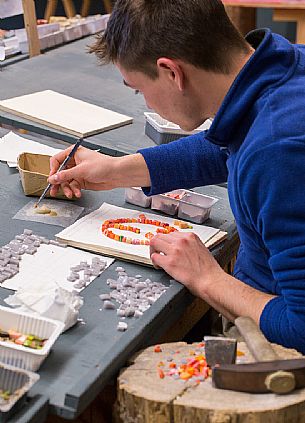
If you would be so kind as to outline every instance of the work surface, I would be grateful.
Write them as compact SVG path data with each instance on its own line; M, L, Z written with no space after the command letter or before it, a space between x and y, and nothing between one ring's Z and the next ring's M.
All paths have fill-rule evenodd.
M0 99L4 99L49 89L133 117L133 124L119 128L85 139L84 145L94 148L99 148L102 152L113 155L119 155L136 152L139 148L155 145L153 141L144 134L145 119L143 114L147 109L144 99L141 95L135 95L133 90L123 85L122 77L113 66L99 66L95 57L87 52L87 46L95 40L90 37L66 45L42 55L7 66L0 71L0 82L1 86ZM75 138L70 135L60 133L42 125L34 124L41 134L53 136L66 141L75 142ZM0 122L7 123L12 119L17 127L30 127L34 126L26 120L4 112L0 112Z
M81 293L85 300L80 317L84 319L85 324L79 324L61 336L39 371L41 378L31 391L32 401L13 422L43 422L44 405L49 402L48 413L57 414L69 419L73 418L87 406L101 389L119 370L134 351L158 341L179 318L188 305L192 302L193 298L181 284L175 282L147 312L139 319L131 318L127 332L123 333L116 330L117 318L106 310L100 312L101 302L97 295L107 292L106 278L113 278L116 274L114 269L118 266L124 266L129 275L140 274L144 277L169 285L170 277L163 272L146 267L116 260L114 264ZM52 238L60 229L56 226L17 220L11 220L15 213L30 200L23 193L17 171L8 168L5 164L0 164L1 187L0 192L1 244L6 244L25 228L30 228L37 234ZM228 262L236 252L236 234L234 222L228 206L226 189L221 187L206 187L202 191L221 199L214 207L208 224L228 231L229 236L227 241L215 249L215 255L223 263ZM96 208L104 201L120 206L138 208L125 203L122 189L106 192L86 192L81 200L75 202L84 207L86 212ZM11 292L0 288L1 300ZM34 415L38 407L38 414Z

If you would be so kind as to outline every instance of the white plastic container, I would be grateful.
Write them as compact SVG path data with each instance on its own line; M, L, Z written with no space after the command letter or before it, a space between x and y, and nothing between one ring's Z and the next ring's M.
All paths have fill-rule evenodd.
M54 35L54 42L55 46L58 45L60 45L64 43L63 32L64 31L57 31L59 32L54 32L53 37Z
M95 27L94 32L96 33L105 30L106 28L109 17L109 14L105 15L97 15L95 21Z
M93 16L88 16L84 18L83 19L83 25L82 29L83 31L83 35L87 35L94 34L95 32L95 17Z
M63 36L64 42L68 42L72 41L76 39L75 30L74 32L74 27L70 26L67 27L66 26L63 32Z
M82 24L80 23L76 23L78 24L73 25L74 33L76 39L82 38L83 37Z
M161 144L170 142L180 138L206 130L211 126L212 121L209 119L204 122L201 126L194 130L190 132L183 131L179 126L171 122L164 119L156 113L144 112L145 118L146 116L145 134L149 136L156 144Z
M149 197L144 194L141 188L137 187L131 187L125 189L125 201L132 204L142 207L147 208L145 207L150 207L152 199L152 197Z
M178 211L178 217L182 219L191 221L195 223L201 224L209 218L212 206L219 200L215 198L190 191L186 191L185 194L179 202Z
M152 197L151 208L153 209L161 211L169 215L175 215L178 211L180 200L183 196L185 194L186 190L180 189L178 189L166 194L179 196L180 198L175 198L168 196L170 195L162 194L155 195Z
M19 48L22 54L26 54L29 53L29 45L27 40L23 40L25 41L20 41L19 44Z
M8 400L0 404L0 422L5 422L24 405L26 399L26 395L30 388L38 381L40 377L38 374L0 363L0 388L4 391L9 391L11 394Z
M0 341L0 361L7 364L23 369L34 371L36 371L40 366L49 353L51 348L62 331L64 327L63 323L58 321L49 319L42 317L20 312L16 310L6 307L0 306L0 326L3 331L14 330L24 334L32 334L40 338L47 340L42 349L38 350L26 347L5 341Z

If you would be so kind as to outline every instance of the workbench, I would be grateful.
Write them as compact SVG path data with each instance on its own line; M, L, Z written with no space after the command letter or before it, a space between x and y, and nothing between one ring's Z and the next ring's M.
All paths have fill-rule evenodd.
M244 35L251 30L255 29L256 19L256 8L273 8L273 21L296 22L296 38L295 42L299 44L305 44L305 2L301 1L291 1L287 2L281 1L270 1L262 2L264 1L234 0L222 0L227 10L228 15L229 15L234 23Z
M101 311L101 302L98 295L107 291L106 280L115 277L115 268L122 265L129 275L140 274L144 277L169 285L171 278L161 270L117 260L81 293L85 302L79 314L86 324L79 324L60 336L50 354L39 370L40 380L29 393L29 402L9 423L44 423L48 415L61 416L65 419L75 419L82 413L109 382L114 381L119 371L134 352L153 343L181 340L204 315L209 308L206 303L195 298L180 284L174 281L166 292L140 319L130 318L128 330L123 333L116 330L117 320L112 313ZM91 42L86 38L43 55L6 67L1 74L1 99L47 89L51 89L134 117L134 123L108 132L90 137L86 141L88 146L113 155L121 155L135 152L138 148L155 145L144 133L144 112L146 108L143 96L135 96L132 90L125 87L118 72L111 66L99 67L94 57L85 53L85 47ZM29 201L23 194L17 170L8 168L6 164L0 163L0 221L1 245L6 244L25 228L31 229L37 234L52 238L60 231L59 227L40 223L11 220L15 213ZM223 268L229 267L237 252L238 238L235 224L228 201L226 188L221 186L208 186L198 191L219 198L219 202L214 206L207 224L228 232L227 240L214 249L213 253ZM140 209L124 202L124 190L116 189L108 192L87 192L75 203L85 207L85 214L99 207L104 201L119 206ZM60 148L55 138L70 142L75 142L69 136L55 132L41 125L34 129L43 134L43 143L48 134L47 144ZM13 123L17 126L30 128L33 123L1 113L0 122ZM0 288L0 299L7 297L10 292ZM39 135L31 135L32 140L40 140ZM48 422L54 421L49 416ZM0 135L5 134L2 128ZM94 422L103 421L97 418Z
M49 89L125 114L134 118L133 124L129 125L84 139L84 145L93 148L99 148L101 152L112 155L118 155L134 153L141 147L156 145L151 139L144 135L144 128L145 122L143 112L148 110L142 95L135 95L133 90L125 87L121 76L114 66L99 66L94 55L87 54L87 46L93 43L93 37L88 37L63 46L38 56L12 64L3 68L0 74L0 80L1 86L0 99L8 98ZM76 138L49 128L43 125L33 124L26 120L0 111L0 123L11 123L20 128L33 129L41 134L69 142L74 143Z

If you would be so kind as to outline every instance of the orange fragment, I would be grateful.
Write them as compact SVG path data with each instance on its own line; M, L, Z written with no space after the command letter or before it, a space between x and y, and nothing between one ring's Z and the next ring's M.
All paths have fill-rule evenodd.
M160 378L162 379L166 376L165 375L162 369L158 368L158 373Z
M237 356L243 356L246 354L241 351L237 350Z
M180 378L184 380L187 380L193 376L187 372L183 372L180 374Z
M194 369L192 367L188 367L187 371L192 377L194 373Z
M154 348L154 352L155 352L157 353L162 352L162 350L160 346L161 345L156 345Z
M169 368L176 368L176 363L170 363L169 366Z

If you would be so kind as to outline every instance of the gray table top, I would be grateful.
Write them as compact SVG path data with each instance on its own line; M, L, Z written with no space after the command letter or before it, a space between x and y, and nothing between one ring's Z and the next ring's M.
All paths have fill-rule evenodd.
M83 291L84 303L80 313L85 325L78 325L61 335L39 372L41 379L30 391L30 402L9 422L14 423L43 422L47 413L53 413L68 419L73 419L86 408L106 383L114 377L133 352L143 347L157 342L179 318L193 298L181 284L174 282L164 295L139 319L130 318L129 329L124 333L116 332L118 318L114 312L100 311L101 305L98 295L108 291L107 278L115 276L115 266L123 265L131 276L140 273L145 277L169 285L171 279L163 271L117 260L114 264ZM5 67L0 74L1 91L0 95L2 99L46 89L51 89L134 117L134 123L130 125L88 138L89 146L100 149L104 152L115 155L135 152L139 148L155 145L144 133L144 118L143 113L146 109L143 96L135 96L133 91L123 86L119 73L111 66L99 67L94 57L86 54L86 47L92 40L84 39L37 57ZM1 245L6 244L25 228L31 228L35 233L51 238L60 231L59 227L40 223L11 220L15 213L29 201L23 194L17 171L9 168L4 164L0 164L0 234ZM219 202L213 207L210 220L206 223L228 232L228 239L212 252L223 266L236 254L237 238L235 223L228 203L226 188L217 186L208 186L198 191L220 198ZM76 203L85 207L85 213L97 208L105 201L119 206L140 209L124 202L123 190L118 189L107 192L87 192ZM0 121L11 122L12 115L0 113ZM58 133L52 133L53 137L70 142L75 141ZM0 302L8 295L8 291L0 288ZM39 129L44 135L51 135L42 125ZM27 121L20 119L19 126L26 125ZM48 140L49 145L58 146L57 142Z
M132 124L96 135L87 138L85 145L94 148L100 148L102 152L113 155L118 155L132 153L141 148L155 145L153 141L144 134L145 119L143 113L147 109L144 99L141 95L135 95L133 90L124 86L120 74L114 66L99 66L94 55L87 54L87 46L93 42L93 37L88 37L50 51L45 54L7 66L0 73L1 90L0 95L1 100L48 89L56 91L111 110L131 116L134 120ZM49 135L67 141L74 142L75 138L42 125L33 124L43 135ZM0 121L7 123L12 120L17 127L34 127L29 121L1 111L0 116Z

